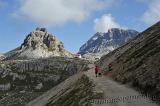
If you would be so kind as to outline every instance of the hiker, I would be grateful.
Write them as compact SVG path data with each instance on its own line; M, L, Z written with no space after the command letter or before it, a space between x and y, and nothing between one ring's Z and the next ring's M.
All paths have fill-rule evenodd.
M112 71L112 66L111 62L108 66L108 70L111 71Z
M99 68L98 73L99 76L102 76L102 72L101 68Z
M95 74L97 78L98 71L99 69L97 65L95 68Z
M95 72L96 78L99 74L100 77L102 74L101 70L97 65L95 68Z

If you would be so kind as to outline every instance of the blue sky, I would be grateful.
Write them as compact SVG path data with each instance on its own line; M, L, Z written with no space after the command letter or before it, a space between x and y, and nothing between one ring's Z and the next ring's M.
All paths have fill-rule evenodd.
M46 27L50 33L51 33L64 43L65 48L70 51L76 53L83 44L92 36L98 31L101 32L107 32L108 29L113 27L134 29L141 32L156 22L160 20L160 13L157 11L160 10L160 0L87 0L30 0L0 0L0 53L4 53L17 47L20 46L24 39L27 34L32 31L37 27Z

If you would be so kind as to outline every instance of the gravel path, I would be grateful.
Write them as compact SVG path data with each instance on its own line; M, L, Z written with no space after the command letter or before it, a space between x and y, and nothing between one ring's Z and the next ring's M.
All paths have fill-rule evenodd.
M94 67L93 65L89 66L92 67L91 69L85 72L85 76L86 74L93 82L96 86L94 88L94 92L104 94L104 95L103 99L94 99L89 102L92 102L92 106L160 106L154 103L146 97L142 96L139 92L136 91L132 88L126 85L123 85L116 82L112 80L105 76L97 77L95 76L94 71ZM56 100L63 90L67 88L72 86L79 78L81 78L84 73L80 73L73 76L72 76L52 89L45 93L41 96L32 101L25 106L43 106L47 104L54 95L55 95L54 101L55 100Z
M92 64L92 68L85 73L95 84L95 91L99 92L103 92L104 96L104 99L99 99L101 100L96 99L91 101L93 105L94 106L158 106L158 105L154 103L146 97L141 95L140 93L136 91L132 88L128 87L130 86L120 84L112 80L105 76L97 77L95 77L94 71L94 67Z

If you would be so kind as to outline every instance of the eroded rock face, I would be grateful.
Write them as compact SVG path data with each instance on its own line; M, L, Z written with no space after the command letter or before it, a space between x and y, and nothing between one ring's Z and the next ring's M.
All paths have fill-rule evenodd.
M69 77L81 71L83 71L87 70L88 65L88 61L78 59L74 59L63 57L54 57L50 58L41 59L27 60L15 60L3 61L0 65L0 85L10 84L10 89L6 89L7 91L1 95L0 94L0 99L5 98L4 100L0 100L0 106L7 106L12 104L13 106L16 102L16 105L21 106L22 106L35 98L39 96L43 93L55 86ZM1 94L1 90L0 88L0 92ZM21 101L18 100L22 99L21 100Z
M29 34L25 39L22 45L21 44L21 49L26 48L30 48L30 47L34 49L40 48L49 49L53 50L54 49L57 51L62 51L64 50L63 43L58 40L55 36L53 36L46 31L46 29L40 28L41 29L37 29Z
M47 31L45 28L37 28L36 30L27 35L27 36L24 40L24 41L21 45L21 46L16 49L11 51L7 53L6 54L6 55L8 59L23 58L40 58L56 56L69 57L73 57L73 55L64 49L64 47L63 43L56 38L56 37L49 33Z
M105 56L101 58L101 59L98 63L105 69L107 69L107 65L110 63L112 63L113 69L111 72L113 74L111 74L114 79L123 83L130 83L137 87L141 88L145 93L149 93L153 95L158 95L159 98L160 94L160 83L159 85L160 77L160 51L160 22L158 22L158 23L149 28L145 31L139 34L135 39L123 46L119 48Z

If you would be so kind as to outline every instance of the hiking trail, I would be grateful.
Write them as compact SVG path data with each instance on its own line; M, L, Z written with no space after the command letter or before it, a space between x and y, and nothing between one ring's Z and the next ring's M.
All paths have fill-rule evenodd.
M143 96L137 91L127 85L123 85L116 82L106 76L102 75L101 77L96 77L95 74L94 65L91 65L89 66L91 69L84 73L91 79L95 85L95 92L102 92L104 96L104 99L96 100L96 99L92 101L92 105L95 106L159 106L159 105L153 102L147 97Z

